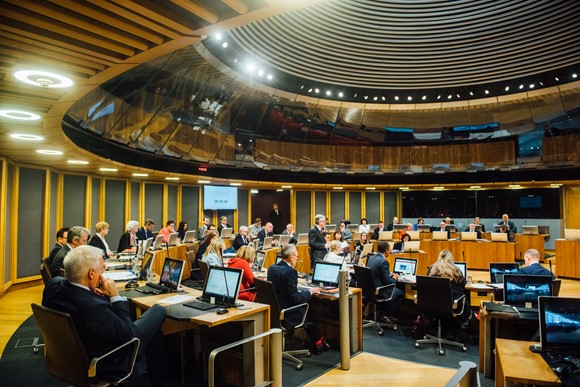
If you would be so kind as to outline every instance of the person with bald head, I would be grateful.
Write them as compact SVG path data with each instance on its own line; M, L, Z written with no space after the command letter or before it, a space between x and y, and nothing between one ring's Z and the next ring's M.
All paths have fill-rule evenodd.
M259 240L259 245L262 246L266 237L273 237L273 225L271 222L267 222L264 228L259 232L258 231L257 237ZM273 241L273 245L275 245L275 241Z
M534 275L551 276L554 280L555 278L554 274L549 270L544 267L540 264L540 253L535 249L529 249L524 253L524 257L525 267L519 268L519 274L528 275Z
M499 223L498 221L498 225L504 225L510 233L516 233L517 229L517 228L514 222L509 220L509 218L508 214L504 214L502 215L502 219Z

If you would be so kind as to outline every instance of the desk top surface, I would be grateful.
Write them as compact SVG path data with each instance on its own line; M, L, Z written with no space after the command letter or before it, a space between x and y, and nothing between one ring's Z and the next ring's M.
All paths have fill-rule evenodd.
M546 384L560 384L559 379L544 360L541 355L530 351L529 346L537 343L533 342L502 339L496 339L496 350L500 359L505 379L512 382L527 384L541 383Z

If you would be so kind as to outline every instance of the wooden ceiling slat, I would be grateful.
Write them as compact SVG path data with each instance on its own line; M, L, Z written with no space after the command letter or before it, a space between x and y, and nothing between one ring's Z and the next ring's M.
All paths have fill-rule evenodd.
M175 4L189 12L211 23L215 23L219 20L219 16L212 12L192 1L186 0L171 0L171 2Z
M137 24L156 32L170 39L176 39L180 37L180 35L160 24L155 23L148 19L140 16L123 8L108 2L104 0L86 0L89 2L107 11L118 15ZM157 18L153 19L157 21Z
M55 68L66 69L77 73L89 75L91 76L96 74L98 72L96 70L85 67L63 62L58 60L54 60L47 57L8 48L2 48L2 51L5 53L24 60L24 62L36 63L38 66L42 67L51 66Z
M77 13L84 15L101 23L105 23L115 28L129 33L135 36L140 37L157 45L164 43L164 38L157 35L153 34L142 28L139 28L132 24L121 21L119 18L111 17L108 13L99 12L92 8L73 1L62 2L61 0L47 0L53 3L71 10Z
M113 2L125 7L150 19L151 20L155 20L160 23L182 34L190 35L193 31L185 26L170 19L152 10L142 6L134 1L122 0L110 0Z
M8 102L3 104L8 104L13 106L16 105L24 109L28 108L33 107L33 112L45 112L49 110L53 105L53 103L42 98L31 98L21 97L12 93L3 93L0 87L0 96Z
M57 89L42 88L40 87L28 85L23 85L22 83L8 80L5 80L2 84L2 91L14 92L24 96L36 96L53 100L55 101L62 97L64 91Z
M51 58L55 60L57 59L72 63L74 63L91 68L102 71L106 68L106 66L96 62L83 59L56 51L47 49L21 42L10 39L4 38L0 38L0 45L2 45L29 52L33 54L40 55L44 55Z
M94 35L99 35L105 38L121 43L130 47L133 47L140 51L146 51L150 46L144 41L132 38L125 34L120 33L115 30L104 28L97 24L88 22L75 15L70 15L59 10L34 2L27 0L4 0L10 3L26 8L44 16L75 27L91 33ZM78 16L84 16L82 13Z
M240 14L245 14L248 12L249 8L247 4L244 1L240 0L221 0L222 2L235 11Z
M32 41L38 42L38 44L44 46L48 45L55 49L59 49L68 50L76 55L84 55L88 58L92 58L95 62L110 66L114 64L119 63L122 61L119 57L116 57L99 52L83 47L77 45L71 44L42 35L10 26L5 24L0 24L0 29L12 34L15 36L19 36L30 39Z
M86 43L128 56L132 56L135 55L135 50L112 42L108 40L101 39L94 36L93 34L81 32L70 28L67 28L62 25L42 19L34 15L26 13L20 13L4 7L0 7L0 13L2 13L4 17L13 19L23 23L38 27L58 34L63 36L63 40L69 43L75 40Z

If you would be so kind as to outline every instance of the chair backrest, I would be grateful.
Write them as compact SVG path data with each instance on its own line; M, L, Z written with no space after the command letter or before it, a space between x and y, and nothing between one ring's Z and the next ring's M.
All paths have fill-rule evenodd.
M254 301L257 302L270 305L270 324L271 328L281 328L280 311L281 310L276 294L273 284L271 282L255 278L254 283L256 294Z
M202 260L198 260L197 262L198 262L201 273L202 280L205 282L209 271L209 267L208 263Z
M561 287L561 280L559 279L554 279L552 282L552 296L558 297Z
M47 372L57 377L76 386L90 386L90 381L88 375L89 362L84 348L72 319L68 314L59 312L36 304L32 304L32 309L38 326L44 339L45 344L44 348L46 361Z
M376 287L372 276L372 272L371 268L366 267L357 265L353 265L354 268L357 285L362 291L362 295L367 301L374 302L376 298L375 293Z
M41 260L43 264L49 279L51 279L53 276L54 278L54 273L52 272L51 265L49 261L49 257L43 257ZM41 273L42 275L42 272Z
M196 251L194 250L190 250L186 251L186 256L188 263L189 261L190 268L193 268L196 260Z
M195 244L193 243L191 243L186 245L186 251L194 251L195 253L196 247L195 249Z
M453 298L451 289L450 280L446 278L423 276L416 276L417 290L417 311L420 313L426 313L438 318L453 317Z

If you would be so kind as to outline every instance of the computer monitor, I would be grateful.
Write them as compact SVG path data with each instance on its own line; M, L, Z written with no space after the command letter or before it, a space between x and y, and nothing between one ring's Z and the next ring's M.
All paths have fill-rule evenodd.
M146 239L143 244L143 252L145 252L149 251L153 243L153 238L151 237Z
M503 275L508 274L518 274L519 270L519 264L514 262L515 263L499 263L489 263L490 281L492 283L503 283Z
M285 246L290 243L291 237L290 235L281 235L279 239L280 248Z
M551 276L521 275L514 275L506 274L504 277L504 302L506 304L518 307L536 308L538 305L538 297L543 296L552 296L552 280Z
M392 235L393 235L392 231L380 231L379 233L378 240L383 241L388 240L392 240Z
M446 225L446 228L445 226L446 231L452 232L456 232L456 230L457 230L455 225Z
M420 240L419 231L406 231L405 233L410 236L411 240L416 241Z
M534 225L523 225L523 234L526 235L537 235L539 234L538 230L538 226Z
M475 230L478 231L482 232L482 226L480 223L479 225L475 225Z
M257 251L255 257L253 265L253 269L256 271L261 271L265 259L266 253L262 251Z
M472 232L466 231L468 232L461 232L461 241L477 241L477 232Z
M448 240L448 232L446 231L433 231L432 236L432 240Z
M176 259L167 257L164 262L162 272L161 270L160 280L159 284L165 286L170 289L174 291L178 290L182 279L183 269L185 262L184 260Z
M455 266L460 270L464 279L468 278L467 277L467 263L465 262L454 262Z
M157 235L155 238L155 239L152 250L161 250L163 242L163 235Z
M395 257L394 265L393 268L393 272L400 275L416 275L417 259L406 258L400 257Z
M359 227L359 225L357 224L348 224L347 227L347 229L353 233L357 231L358 231Z
M262 250L269 249L273 246L272 245L273 237L265 237L264 240L262 247Z
M564 354L569 353L578 353L580 346L580 298L554 297L549 297L541 296L539 299L539 314L540 336L541 347L543 351L553 351Z
M308 244L308 233L300 233L298 236L298 238L297 245L301 245Z
M331 286L335 287L338 286L339 275L342 265L341 263L334 263L323 261L316 261L313 271L312 278L312 283L322 286Z
M168 240L168 246L176 246L178 243L178 233L176 232L170 234Z
M226 305L235 305L238 295L242 278L243 270L236 268L230 268L215 266L210 266L208 274L204 285L203 292L201 297L205 302L211 302L213 298L214 303Z
M420 247L420 241L418 240L414 240L416 241L412 241L404 242L402 247L401 252L408 253L418 252Z
M148 251L146 251L143 258L140 272L139 273L139 278L143 280L147 280L147 272L152 266L154 261L155 255L155 254Z
M429 224L419 224L421 225L417 225L417 231L422 232L430 232L431 230L431 225Z
M394 224L393 227L393 231L399 231L399 232L406 229L406 225L404 224Z
M232 236L233 228L227 228L223 227L221 231L220 236L223 239L227 239L231 237Z
M323 230L324 232L333 233L335 232L337 228L336 224L326 224Z
M363 257L367 256L371 253L373 248L373 244L371 243L369 243L364 245L361 253L361 257Z
M492 232L491 235L491 241L494 242L507 242L508 240L508 234L504 232Z
M186 231L182 243L192 243L195 241L195 237L196 231L194 230L188 230L190 231Z
M360 237L362 233L357 231L356 231L354 232L353 233L353 241L360 241Z

